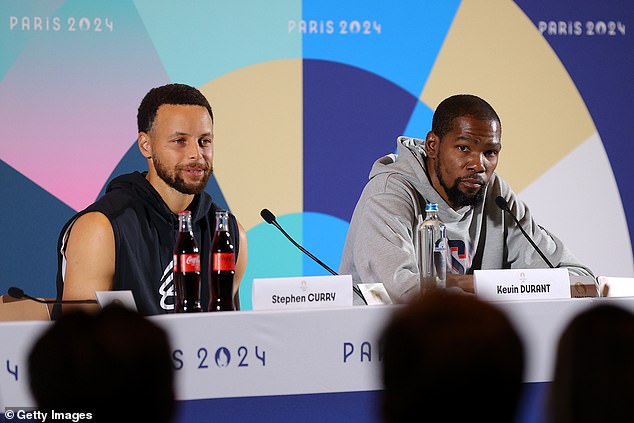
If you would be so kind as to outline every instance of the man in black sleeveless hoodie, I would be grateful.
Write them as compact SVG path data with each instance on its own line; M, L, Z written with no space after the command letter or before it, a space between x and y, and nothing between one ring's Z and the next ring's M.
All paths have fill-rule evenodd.
M215 226L215 212L219 208L204 190L213 169L213 113L207 99L195 88L181 84L168 84L149 91L142 101L138 111L139 149L148 162L148 172L122 175L111 181L104 196L69 220L60 233L58 252L57 297L66 300L95 298L95 291L116 290L131 290L140 313L145 316L173 312L175 299L172 275L173 250L178 231L178 211L191 210L193 230L201 252L201 275L207 274L211 244ZM230 214L230 231L235 243L236 258L235 297L247 263L247 247L246 232L234 216ZM201 303L205 308L209 301L209 289L203 276Z

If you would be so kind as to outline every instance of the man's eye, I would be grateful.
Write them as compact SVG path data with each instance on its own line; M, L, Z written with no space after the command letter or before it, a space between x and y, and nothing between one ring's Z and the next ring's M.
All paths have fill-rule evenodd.
M468 147L463 145L458 145L456 148L460 151L464 152L467 151L468 151Z

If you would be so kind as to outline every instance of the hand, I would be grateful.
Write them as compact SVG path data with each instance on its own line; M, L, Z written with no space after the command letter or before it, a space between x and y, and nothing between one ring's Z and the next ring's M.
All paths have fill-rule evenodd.
M446 285L447 288L451 288L455 287L459 288L468 293L475 294L473 275L447 274Z

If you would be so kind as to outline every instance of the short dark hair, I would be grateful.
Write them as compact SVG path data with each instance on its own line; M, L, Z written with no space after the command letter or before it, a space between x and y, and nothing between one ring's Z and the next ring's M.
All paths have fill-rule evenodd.
M196 105L206 107L213 122L213 114L211 106L205 96L196 88L185 84L175 83L165 85L153 88L147 93L141 102L138 111L137 118L138 132L150 132L160 106L165 104L176 105Z
M386 423L411 422L411 416L420 413L430 421L455 421L482 420L500 422L513 422L520 404L524 363L524 352L522 340L510 320L502 310L474 296L440 290L428 291L396 311L384 329L380 339L382 347L383 419ZM487 381L490 387L487 391L482 389L482 381ZM491 406L490 398L495 398L496 405ZM460 404L456 403L456 394L460 397Z
M469 116L481 121L496 121L501 131L501 123L498 115L490 104L481 98L474 95L466 94L459 94L447 98L440 103L434 113L432 121L432 130L440 140L453 129L453 120L458 117Z
M170 422L175 411L175 397L174 374L169 339L166 331L142 315L118 305L110 304L97 314L90 314L82 310L72 310L61 315L36 341L28 357L29 385L38 407L58 411L93 412L92 422L107 422L120 420L123 412L126 421Z
M559 338L554 369L554 376L549 388L547 400L548 422L602 421L611 422L629 420L634 413L634 405L631 400L634 389L634 368L631 363L634 355L634 314L617 304L604 303L593 306L580 312L567 324Z

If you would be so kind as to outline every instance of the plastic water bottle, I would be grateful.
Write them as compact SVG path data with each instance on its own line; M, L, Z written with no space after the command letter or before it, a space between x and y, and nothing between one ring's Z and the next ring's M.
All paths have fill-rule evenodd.
M419 214L418 233L418 259L420 278L420 284L421 292L431 288L446 288L446 277L447 255L448 247L445 226L438 216L438 203L427 203L425 209L426 216L424 220Z

